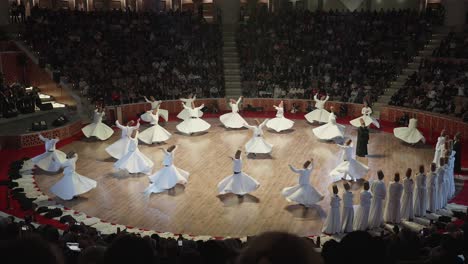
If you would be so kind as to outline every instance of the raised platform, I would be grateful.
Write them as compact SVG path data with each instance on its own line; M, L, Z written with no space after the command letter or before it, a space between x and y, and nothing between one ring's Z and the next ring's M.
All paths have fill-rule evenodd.
M4 118L0 119L0 149L16 149L40 145L44 143L38 139L37 133L40 133L48 137L52 137L67 138L75 135L81 131L82 124L78 115L70 113L66 108L59 108L47 111L43 111L22 115L12 118ZM49 128L41 131L32 131L32 122L45 121ZM53 127L52 122L62 115L67 117L69 121L62 126L57 127Z

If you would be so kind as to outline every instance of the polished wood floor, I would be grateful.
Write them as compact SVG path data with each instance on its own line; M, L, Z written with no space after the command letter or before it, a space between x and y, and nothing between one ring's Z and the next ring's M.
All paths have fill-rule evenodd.
M105 152L105 148L120 137L119 130L106 142L84 139L65 146L62 151L75 150L79 155L76 172L98 181L98 187L83 196L67 202L56 198L61 204L111 222L153 230L200 235L225 236L244 236L270 230L284 230L304 236L319 233L325 216L328 211L332 183L328 174L340 161L340 148L333 143L321 142L311 133L314 126L303 120L295 120L294 131L281 133L265 132L265 139L274 145L272 156L249 159L243 154L245 172L257 179L261 185L257 191L241 199L234 195L217 196L217 183L232 172L232 163L229 157L239 148L243 149L244 145L252 135L248 129L230 130L223 128L218 119L208 119L212 126L208 133L201 135L187 136L176 133L175 122L166 123L165 127L174 135L165 145L148 145L140 144L140 150L156 163L152 171L160 170L163 154L159 148L174 144L180 145L175 154L175 165L190 172L190 177L186 187L178 186L172 193L153 194L149 197L142 193L149 183L147 176L142 174L132 175L114 170L112 166L115 161ZM407 167L417 168L419 164L429 164L432 158L432 150L430 146L410 146L402 143L388 133L372 131L370 138L369 158L359 159L370 167L370 171L366 179L375 179L377 170L382 169L386 175L387 182L397 170L403 174ZM297 184L297 175L290 171L287 165L292 164L298 167L306 160L314 157L316 166L311 179L312 184L327 197L314 208L306 208L287 202L281 194L282 188ZM36 180L41 189L49 196L54 197L48 189L62 177L61 173L54 175L46 174L39 171L36 175ZM358 182L353 184L356 205L362 184ZM354 127L347 126L345 134L355 140L356 132Z

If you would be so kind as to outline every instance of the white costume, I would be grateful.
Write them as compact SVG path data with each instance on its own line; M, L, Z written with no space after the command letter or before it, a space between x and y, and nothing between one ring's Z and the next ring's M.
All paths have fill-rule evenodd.
M338 138L343 138L344 136L345 126L336 123L336 117L334 113L333 112L329 114L328 123L325 124L320 126L313 129L312 130L315 136L321 140L332 140Z
M168 110L162 109L159 108L159 107L162 102L163 101L154 101L148 100L145 96L145 101L151 104L151 110L159 109L158 110L159 116L160 116L164 118L164 120L168 121ZM151 112L153 111L147 111L140 117L143 121L151 123L152 121Z
M361 111L362 116L357 118L350 121L351 125L355 126L356 127L360 127L361 125L360 120L361 118L364 120L366 128L367 127L371 125L369 124L373 124L378 128L380 128L380 124L379 123L376 119L371 116L372 112L372 109L369 107L363 107Z
M140 140L147 144L151 144L157 142L163 142L167 140L171 137L171 134L165 129L158 124L158 119L160 115L159 110L157 110L156 114L153 114L153 111L147 111L146 114L150 119L150 121L149 121L152 126L141 132L138 137Z
M148 176L152 184L144 192L151 193L159 193L172 188L177 184L186 184L190 174L186 171L178 168L173 164L174 157L174 153L175 149L168 153L164 148L163 150L164 152L163 167L151 176Z
M196 108L197 110L195 115L192 115L189 110L190 109L192 109L192 103L196 100L196 96L192 97L194 98L182 99L184 98L179 99L184 103L184 109L176 116L180 119L185 120L188 118L193 117L201 117L203 116L203 112L199 109L203 108Z
M276 132L280 132L284 130L287 130L292 128L295 122L284 117L284 109L285 108L281 107L274 106L277 111L276 117L268 121L266 124L267 127L276 131Z
M379 180L377 181L372 182L371 188L372 196L370 212L369 221L369 228L373 228L381 226L383 223L383 201L385 200L386 196L386 190L384 181Z
M134 126L122 126L117 120L115 123L117 127L121 129L121 138L109 146L105 149L108 154L116 159L120 159L121 158L128 152L128 148L130 140L130 137L135 129L139 129L140 123L136 123L138 124Z
M45 152L31 159L34 164L40 168L45 171L52 172L57 172L61 167L61 163L66 162L66 154L61 151L56 149L56 143L60 140L57 138L49 139L44 137L39 133L39 139L45 143Z
M450 187L450 174L453 173L453 169L451 169L449 164L445 164L444 166L445 174L443 180L443 184L444 188L443 193L444 200L443 201L444 203L442 207L443 208L446 206L449 200L450 196L449 197Z
M368 220L369 216L371 200L372 196L371 192L364 190L360 193L360 204L356 212L355 218L354 221L354 230L358 230L363 231L367 230L369 222Z
M208 130L211 126L210 124L203 120L198 117L198 111L200 111L200 109L204 107L203 103L202 105L196 108L186 107L188 106L184 105L183 106L189 115L191 117L184 119L184 121L180 123L176 126L177 130L183 133L187 134L191 134Z
M323 123L328 122L330 113L326 110L324 108L326 102L329 98L328 94L324 100L317 99L317 93L314 97L315 105L316 109L312 111L305 115L306 120L311 123L315 122L313 121L321 122Z
M341 232L341 228L340 207L340 202L341 200L338 195L333 195L330 200L330 210L322 229L322 233L333 235L331 234L336 234Z
M350 191L345 191L343 194L343 207L341 217L342 215L341 228L342 232L346 233L354 231L353 230L354 211L353 204L353 193Z
M239 112L239 108L238 106L242 98L241 97L234 103L230 102L229 104L231 108L231 113L227 113L222 115L219 117L221 122L225 127L230 128L242 128L244 124L246 122L238 112Z
M316 203L323 200L324 196L315 189L310 183L310 176L314 167L311 164L308 168L298 169L294 168L293 166L289 165L290 169L294 172L300 175L299 180L299 184L292 187L287 187L282 190L282 194L286 199L287 201L291 202L295 202L303 205L309 207L313 206ZM338 223L340 220L338 218Z
M50 188L50 191L60 198L64 200L70 200L74 197L89 191L97 186L97 182L81 175L76 172L76 162L78 158L78 154L75 154L73 158L68 159L60 165L64 168L64 176L55 184Z
M435 212L438 208L437 189L437 172L430 172L427 176L427 202L428 200L427 206L427 210L432 211L430 212Z
M95 109L93 118L93 122L89 124L83 128L82 129L83 134L88 138L94 136L101 140L105 140L112 136L113 132L114 133L113 129L106 125L107 124L102 123L102 119L105 114L104 112L99 112L98 109Z
M436 209L439 209L444 208L447 202L447 198L445 189L447 180L445 179L447 175L446 167L445 165L440 167L436 170L437 175L437 179L436 183L437 187L437 204Z
M266 153L270 153L272 150L273 145L270 144L266 142L263 138L263 130L262 130L268 120L265 120L264 122L257 126L253 126L246 124L243 125L248 128L253 130L253 136L245 145L246 153L260 153L264 154Z
M353 158L354 153L352 145L337 145L342 148L343 148L342 159L343 160L335 169L330 172L330 176L332 177L334 182L339 181L343 178L346 180L354 180L359 179L366 175L369 169L368 167Z
M129 137L128 152L120 159L114 164L114 168L122 170L126 170L130 173L141 173L150 174L153 166L153 162L142 153L138 150L138 133L137 131L135 138Z
M401 218L408 220L413 219L414 219L413 200L414 183L412 179L406 178L403 181L403 192L401 202L401 211L400 209L401 214Z
M445 149L445 143L446 141L445 136L439 136L436 143L434 156L433 163L438 164L439 164L442 153Z
M233 193L239 195L244 195L251 192L255 191L261 185L257 181L248 175L242 172L242 161L239 157L239 159L233 159L233 174L223 179L218 185L218 190L220 194Z
M414 199L413 205L414 211L414 215L417 216L422 217L426 215L427 203L426 201L427 197L426 176L424 173L418 173L415 178Z
M455 192L454 172L454 167L455 157L456 151L454 151L452 150L449 157L449 170L448 168L449 174L449 179L448 177L449 185L448 191L447 193L447 197L450 198L454 196Z
M399 127L394 129L394 136L408 143L413 144L414 144L420 141L425 142L425 139L421 132L417 129L417 119L412 118L409 121L408 127Z
M388 192L385 209L384 216L384 218L385 222L398 223L400 223L401 219L400 209L401 205L401 199L403 190L403 186L401 183L397 182L391 182L388 187Z

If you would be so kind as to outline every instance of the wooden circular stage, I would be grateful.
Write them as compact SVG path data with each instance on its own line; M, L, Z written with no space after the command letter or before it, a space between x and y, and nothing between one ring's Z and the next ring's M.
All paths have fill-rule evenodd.
M191 173L186 187L178 186L170 193L152 194L149 198L143 192L150 182L146 174L132 175L113 169L114 160L105 152L105 148L120 137L119 130L108 140L103 142L85 139L71 143L60 150L66 151L75 150L79 155L76 171L99 182L97 188L79 198L67 202L54 198L63 205L110 222L164 232L183 233L196 235L227 236L238 237L252 235L271 230L284 230L303 236L319 234L326 214L329 209L329 196L331 192L332 181L328 174L340 162L341 152L339 147L333 143L321 142L312 133L313 126L304 120L295 120L294 130L282 133L266 131L265 137L268 142L274 145L271 157L247 158L243 152L244 171L258 180L261 185L259 189L242 199L234 195L217 196L217 183L232 173L232 162L230 158L238 148L244 150L244 144L250 139L252 132L246 129L236 130L224 129L218 119L205 119L213 125L207 134L188 136L177 133L175 128L176 122L165 123L165 128L174 135L165 145L150 145L140 144L139 149L155 162L153 172L161 168L163 153L159 148L178 143L175 155L175 165ZM358 159L369 166L370 171L366 179L376 179L376 170L383 169L387 182L393 178L393 174L398 170L402 175L409 166L415 171L420 164L429 165L432 159L433 151L430 146L410 146L399 141L392 134L372 130L369 147L370 157ZM289 169L288 163L300 168L304 161L311 158L315 159L315 168L311 177L311 182L326 198L315 208L307 208L287 202L281 194L283 188L297 184L298 176ZM37 171L36 180L41 190L51 197L55 197L48 189L62 177L61 173L52 175ZM362 183L358 182L353 184L355 199L354 204L358 204ZM356 140L356 128L347 125L346 136ZM338 183L341 197L342 182ZM246 119L251 124L253 119Z

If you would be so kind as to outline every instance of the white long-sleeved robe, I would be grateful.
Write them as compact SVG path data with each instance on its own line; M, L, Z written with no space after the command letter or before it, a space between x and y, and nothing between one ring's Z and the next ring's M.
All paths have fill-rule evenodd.
M113 129L106 125L107 124L102 123L102 120L105 114L105 112L99 112L98 109L95 109L93 118L93 122L82 128L82 131L84 135L88 138L94 136L99 139L101 140L105 140L112 136L114 132Z
M371 188L372 196L370 212L369 221L369 228L373 228L381 226L383 223L383 203L386 197L386 189L384 181L378 180L373 182L372 183Z
M231 112L229 113L224 114L219 117L221 122L225 127L230 128L242 128L246 122L238 112L239 112L239 103L241 102L242 98L241 96L236 102L236 103L229 102L229 104L231 108Z
M407 220L414 219L413 197L414 188L414 184L413 180L409 178L405 178L403 181L403 192L401 200L401 218Z
M108 154L116 159L120 159L121 158L128 152L128 148L130 140L130 135L132 135L133 131L139 128L140 127L140 123L136 123L138 124L134 126L124 126L120 124L117 119L115 123L117 127L121 130L121 138L109 146L105 149Z
M152 111L147 111L146 113L149 121L152 126L146 129L140 133L139 134L138 138L142 141L147 144L152 144L158 142L163 142L167 140L171 137L171 133L170 133L165 129L158 124L158 120L160 115L159 110L157 110L155 115Z
M264 120L261 124L257 126L253 126L246 124L243 125L253 131L253 136L245 145L246 153L258 153L262 154L271 153L273 145L266 142L263 137L263 128L269 120Z
M425 174L423 173L418 173L415 178L414 197L413 205L414 211L414 215L420 217L422 217L426 215L427 203L427 178Z
M325 124L320 126L313 129L312 130L315 136L321 140L329 140L340 139L344 138L344 136L345 126L341 125L342 124L337 124L335 115L333 112L329 114L328 122Z
M341 227L340 207L340 203L341 199L338 195L333 195L330 200L330 210L328 215L322 228L322 232L326 234L331 234L329 235L340 233L342 228Z
M45 146L45 152L31 159L34 164L40 168L45 171L52 172L57 172L61 167L61 163L66 161L66 154L61 151L56 149L56 143L59 142L59 138L54 138L50 139L46 138L39 134L40 140L44 142Z
M192 109L192 103L196 100L196 96L192 97L194 98L186 98L188 99L181 98L180 100L183 102L186 107L176 116L180 119L184 120L193 116L189 113L188 108ZM198 108L195 116L198 117L202 117L203 115L203 113L200 108L199 110Z
M131 173L141 173L150 174L153 166L153 162L148 158L139 150L138 145L138 131L135 138L129 137L130 141L128 147L128 152L124 156L114 163L114 168L121 170L125 170Z
M354 221L354 230L358 230L363 231L367 230L369 225L369 217L372 195L370 191L363 190L360 194L360 204L357 209Z
M425 139L423 135L417 128L417 119L413 118L412 117L409 121L408 127L399 127L394 129L394 136L407 143L414 144L419 142L420 141L425 142Z
M244 195L248 193L252 192L259 188L260 184L253 178L247 174L242 171L242 159L233 159L233 174L223 179L218 185L218 191L220 194L233 193L239 195Z
M282 194L286 199L287 201L291 202L295 202L303 205L308 207L312 207L316 203L323 200L324 196L315 189L310 183L310 176L314 167L311 164L308 168L298 169L290 165L290 169L294 172L300 175L299 178L299 184L294 186L285 188L282 190Z
M326 110L324 108L326 102L329 98L328 94L327 96L324 100L320 100L317 96L317 93L314 97L315 105L316 109L312 111L305 115L306 120L311 123L315 122L313 121L321 122L323 123L328 122L330 113Z
M201 106L194 108L183 105L189 116L189 118L184 119L184 121L178 124L176 127L177 130L185 134L189 134L189 135L194 133L203 132L207 130L211 127L211 125L205 121L203 119L199 118L198 111L204 107L203 103Z
M343 149L342 158L343 161L334 169L330 172L330 176L331 176L334 182L339 181L343 178L347 180L354 180L359 179L365 176L368 172L369 168L355 159L354 156L354 150L352 145L337 145Z
M438 208L438 204L437 193L438 192L437 187L437 172L429 172L427 176L427 202L428 200L427 206L427 210L428 210L435 213Z
M279 132L286 130L288 130L292 128L295 122L284 117L284 108L275 106L273 107L277 110L276 117L268 121L266 124L267 127L274 130L274 131Z
M384 220L385 222L396 223L400 223L401 221L401 215L400 211L401 207L401 199L403 190L403 186L401 183L397 182L391 182L388 187L388 194L387 196L385 209L384 216Z
M353 202L353 193L350 191L345 191L343 194L343 199L342 197L343 202L343 206L341 215L342 219L341 224L341 228L342 232L346 233L354 231L353 230L354 211Z
M362 116L359 117L350 121L350 124L356 127L360 127L361 126L360 121L361 117L364 120L366 128L367 127L371 125L369 124L373 124L378 128L380 128L380 124L379 123L376 119L371 116L372 112L372 109L369 107L363 107L361 111Z

